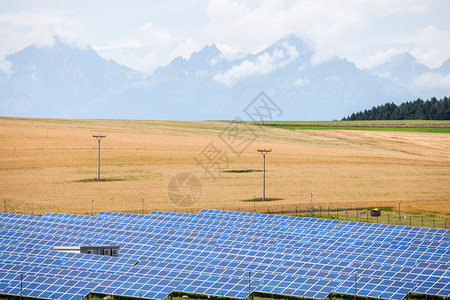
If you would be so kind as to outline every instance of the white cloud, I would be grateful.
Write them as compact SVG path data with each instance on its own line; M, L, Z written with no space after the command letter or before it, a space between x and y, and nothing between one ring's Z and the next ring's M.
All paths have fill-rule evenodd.
M63 12L58 10L48 9L41 9L37 10L26 10L15 12L8 12L4 14L0 15L0 23L4 23L15 26L33 26L58 25L64 23L67 19Z
M295 82L294 83L295 86L303 87L309 85L310 81L306 78L297 78Z
M223 59L231 61L245 58L248 54L249 53L240 52L239 49L230 47L229 45L225 44L215 43L217 48L221 51L221 55L220 58Z
M235 65L226 71L218 73L214 78L217 81L227 86L231 86L241 79L256 75L266 75L278 69L283 67L294 59L298 57L298 52L295 47L284 43L282 49L278 48L269 53L265 52L256 57L253 61L247 60L242 61L239 65Z
M5 60L5 61L0 62L0 71L5 73L9 75L10 73L11 75L11 71L12 63L9 61Z
M284 26L284 18L287 14L284 10L282 1L267 1L255 7L250 7L248 2L244 2L229 0L210 0L206 12L209 20L200 33L201 37L210 42L214 42L220 45L224 45L235 52L257 52L262 50L285 34L289 33Z
M85 46L91 38L90 29L80 21L78 18L63 10L49 9L38 9L34 10L26 10L15 12L10 12L0 15L0 23L2 27L1 33L3 38L0 43L2 47L7 47L8 51L19 50L31 44L35 44L43 46L49 46L53 44L53 36L58 36L66 42L81 46Z
M414 56L420 61L430 67L435 68L439 67L441 63L450 57L450 30L440 30L431 25L423 28L411 36L406 38L405 41L411 43L412 45L410 52Z
M52 36L59 35L63 40L79 45L89 44L102 55L143 71L150 72L157 67L168 63L176 56L189 57L192 52L200 49L205 45L215 43L227 59L243 58L241 53L257 53L287 34L292 33L303 38L314 50L313 62L318 63L335 56L344 57L362 67L369 67L381 63L393 53L388 51L410 52L429 67L438 66L450 54L450 26L445 12L450 10L450 2L437 0L404 0L400 1L384 0L373 1L367 0L300 0L296 1L284 0L243 1L233 0L212 0L208 2L156 1L133 0L133 4L102 0L74 5L69 1L47 0L46 6L60 9L42 8L42 1L32 1L26 5L26 10L14 10L13 7L25 7L18 0L16 5L3 5L0 9L0 61L4 60L5 56L32 44L50 45Z
M447 76L442 76L442 75L436 72L428 72L414 79L415 84L420 87L423 88L443 88L447 89L450 85L450 74L445 75Z
M361 67L369 69L382 64L386 62L393 56L397 54L403 53L405 52L398 49L391 48L386 51L379 52L374 54L374 55L369 56L362 64L360 64Z
M293 33L303 38L306 42L314 47L315 53L313 57L313 63L319 63L336 56L345 57L354 62L360 67L366 67L377 63L384 58L376 55L393 47L402 53L414 49L421 56L420 60L428 65L436 65L444 60L442 53L450 53L447 48L450 43L450 39L441 39L439 44L435 38L421 54L419 50L423 47L414 47L419 41L401 41L408 33L419 29L427 21L422 21L422 15L426 17L437 13L444 7L449 7L443 2L428 0L410 0L398 1L386 0L372 1L350 0L338 1L332 0L316 1L318 0L245 2L230 0L210 0L206 12L210 20L201 33L207 41L219 43L237 51L256 53L286 34ZM434 54L433 48L441 49L437 59ZM367 56L372 58L367 62Z
M37 9L35 10L25 10L14 12L8 12L0 15L0 63L3 67L0 69L5 71L5 66L9 65L4 61L6 55L14 53L32 44L44 47L53 45L54 41L54 36L59 36L64 42L81 47L85 47L86 43L90 36L89 31L86 26L77 19L66 12L61 10L45 9Z
M165 65L169 63L174 57L179 56L187 58L195 51L201 49L202 45L192 39L188 39L184 40L175 36L170 32L163 28L157 28L151 23L147 23L125 37L106 44L92 47L104 57L113 59L120 63L135 69L150 73L158 66Z

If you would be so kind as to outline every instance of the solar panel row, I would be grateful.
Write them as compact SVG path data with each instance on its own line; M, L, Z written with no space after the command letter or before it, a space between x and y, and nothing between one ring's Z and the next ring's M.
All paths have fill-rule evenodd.
M63 278L82 282L87 280L96 286L88 291L100 293L160 299L175 291L243 298L248 295L249 271L252 291L322 299L332 292L353 294L355 290L354 272L358 273L357 277L357 295L399 300L410 292L450 296L449 280L450 242L449 232L445 230L346 222L337 225L339 221L209 210L203 210L198 215L164 212L153 212L145 216L119 213L101 212L96 217L47 213L41 218L25 216L1 215L0 248L0 272L15 275L15 279L0 279L0 293L17 295L17 277L19 273L36 274L37 278ZM54 246L109 244L120 244L120 258L115 258L69 253L60 254L49 250ZM87 294L87 286L76 290L58 290L57 299L79 299L82 292ZM47 285L27 285L26 292L42 295L33 297L50 298ZM45 269L26 269L37 264ZM63 273L54 274L54 269L61 269ZM3 289L5 284L16 289Z

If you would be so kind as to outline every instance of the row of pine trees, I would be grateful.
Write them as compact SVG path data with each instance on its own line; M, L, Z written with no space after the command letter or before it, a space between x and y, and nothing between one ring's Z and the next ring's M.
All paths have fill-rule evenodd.
M392 103L387 103L362 112L354 113L350 116L342 119L346 121L361 120L450 120L450 100L448 97L438 100L434 97L425 101L420 98L414 101L406 102L399 105Z

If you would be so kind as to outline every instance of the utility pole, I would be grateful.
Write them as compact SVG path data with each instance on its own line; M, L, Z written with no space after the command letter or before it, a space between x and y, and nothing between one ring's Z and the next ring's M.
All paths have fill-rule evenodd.
M310 217L312 217L313 210L312 201L313 196L313 192L311 192L311 197L310 212Z
M249 296L250 298L251 290L251 273L249 270Z
M22 295L23 287L22 289L23 283L22 285L23 281L23 274L20 274L20 281L21 279L20 286L20 300L22 300Z
M400 200L399 202L398 205L399 203L398 216L398 225L402 224L401 223L401 219L400 206Z
M92 206L91 215L92 217L93 215L93 209L94 203L94 199L91 199L92 204L91 208Z
M272 151L270 148L269 150L263 149L257 149L257 152L260 152L263 156L263 201L265 201L265 158L266 154Z
M256 195L254 195L254 214L256 212L255 209Z
M98 181L100 181L100 142L102 138L106 138L106 135L93 135L92 137L96 138L98 141Z

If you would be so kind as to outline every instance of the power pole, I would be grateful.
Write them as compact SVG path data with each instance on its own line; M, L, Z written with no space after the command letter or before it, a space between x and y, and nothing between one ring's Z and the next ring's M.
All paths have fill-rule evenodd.
M257 152L260 152L263 156L263 201L265 201L265 158L266 154L272 151L270 148L269 150L263 149L257 149Z
M23 284L23 274L20 274L20 300L22 300Z
M313 192L311 192L311 200L310 213L310 217L312 217L313 211L312 200L313 196Z
M398 216L398 225L402 224L401 223L401 219L400 206L400 200L399 202L398 205L399 203Z
M93 135L92 137L96 138L98 141L98 181L100 181L100 142L102 138L106 138L106 135Z
M249 296L250 298L251 290L251 273L249 270L248 274L249 272L249 288L248 286L249 290Z

